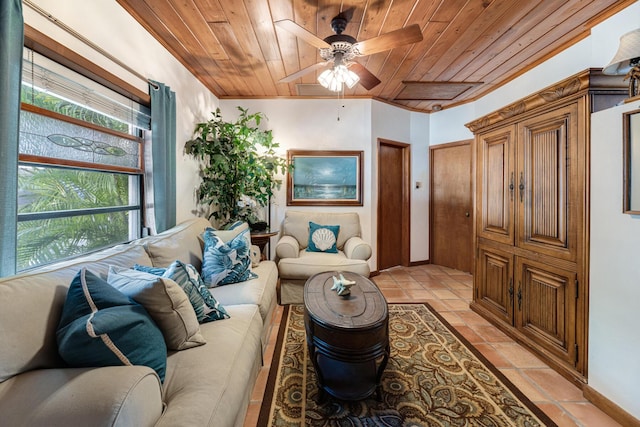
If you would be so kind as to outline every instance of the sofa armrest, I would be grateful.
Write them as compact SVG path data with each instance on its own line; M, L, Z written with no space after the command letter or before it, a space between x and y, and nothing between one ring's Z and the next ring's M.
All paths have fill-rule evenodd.
M113 366L115 367L44 369L26 372L13 377L0 385L0 411L3 425L36 425L59 426L81 425L128 426L154 426L163 412L162 386L156 373L151 368L140 366Z
M368 260L372 254L372 250L370 245L361 238L355 236L348 239L345 243L344 248L344 252L347 258L353 259L364 260Z
M276 245L276 255L279 259L286 258L299 258L300 246L298 242L294 237L285 235L280 238Z

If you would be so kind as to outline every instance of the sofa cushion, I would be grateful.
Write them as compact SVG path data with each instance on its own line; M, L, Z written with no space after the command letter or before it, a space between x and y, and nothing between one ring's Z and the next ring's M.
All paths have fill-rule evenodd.
M90 267L94 273L106 276L110 265L130 266L136 263L151 265L151 261L143 247L135 245L119 245L108 249L81 257L37 268L18 275L0 279L0 334L7 345L0 345L0 382L24 371L43 368L53 368L65 366L58 352L56 340L56 330L69 285L81 266Z
M153 274L159 274L176 282L185 292L195 312L199 323L204 323L229 318L227 311L209 292L200 275L194 266L176 260L167 269L160 269L156 267L150 268L145 266L135 265L134 269L147 272Z
M113 366L115 367L85 368L44 369L30 371L14 377L0 385L0 426L32 426L65 427L71 426L152 427L160 417L163 409L162 400L162 386L156 373L150 368L143 366Z
M279 276L283 279L306 279L317 273L328 271L347 271L357 273L362 275L368 277L370 273L370 269L368 263L363 260L356 260L347 258L341 250L336 254L332 254L320 252L308 252L301 249L299 257L295 258L284 258L279 260L278 265Z
M210 228L206 230L203 234L205 244L202 267L202 273L205 284L210 287L220 286L244 281L257 277L250 269L251 265L251 259L249 254L250 244L247 240L249 233L248 229L242 231L236 236L226 243L216 235L216 231Z
M183 289L173 280L146 272L112 266L109 271L108 278L108 283L143 306L158 326L163 334L167 348L173 350L182 350L205 344L206 342L200 333L200 329L196 313Z
M261 316L265 324L269 323L268 316L275 305L276 294L275 290L277 282L277 269L276 264L272 261L262 261L254 270L258 276L257 278L228 286L222 286L209 289L212 295L219 301L226 306L242 304L253 304L258 305Z
M145 309L100 278L83 268L78 273L71 283L67 294L57 332L58 349L61 356L69 365L76 367L117 366L141 365L150 367L156 371L161 379L164 380L166 365L166 347L162 334Z
M156 426L228 426L241 425L246 411L261 362L261 345L260 341L262 322L257 305L235 305L227 307L232 318L223 322L213 322L202 325L202 333L209 344L180 352L170 352L167 364L167 378L164 392L166 409Z
M153 266L167 268L174 260L179 260L185 264L193 265L197 270L201 269L203 250L202 242L198 237L206 228L212 226L205 218L193 218L182 223L160 234L140 240L137 244L142 244L152 260Z
M313 252L338 253L338 250L336 246L340 229L340 225L321 225L310 221L309 224L309 236L307 250L309 252Z

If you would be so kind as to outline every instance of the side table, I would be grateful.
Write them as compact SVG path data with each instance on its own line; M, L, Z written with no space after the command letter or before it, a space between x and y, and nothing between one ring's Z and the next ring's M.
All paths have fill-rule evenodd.
M273 231L269 230L262 231L250 231L251 240L252 244L258 246L262 255L263 260L269 258L268 254L265 253L265 249L266 245L270 242L270 238L278 234L278 230Z

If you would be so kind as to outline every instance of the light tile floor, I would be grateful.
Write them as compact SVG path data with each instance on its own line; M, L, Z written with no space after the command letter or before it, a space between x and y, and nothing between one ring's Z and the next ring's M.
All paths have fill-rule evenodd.
M577 426L592 427L620 426L620 425L585 399L580 390L549 367L526 349L515 342L474 312L469 309L469 304L472 298L472 275L444 267L433 265L410 267L398 267L384 271L372 278L383 292L389 303L427 302L438 312L470 342L531 400L561 427ZM256 382L244 426L249 427L256 426L266 384L282 312L282 308L278 307L274 314L274 324L266 352L264 365Z

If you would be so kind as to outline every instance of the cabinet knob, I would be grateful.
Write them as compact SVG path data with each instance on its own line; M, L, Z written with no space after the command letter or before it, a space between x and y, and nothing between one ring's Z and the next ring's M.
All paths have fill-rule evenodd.
M470 213L469 212L465 212L465 217L470 217Z

